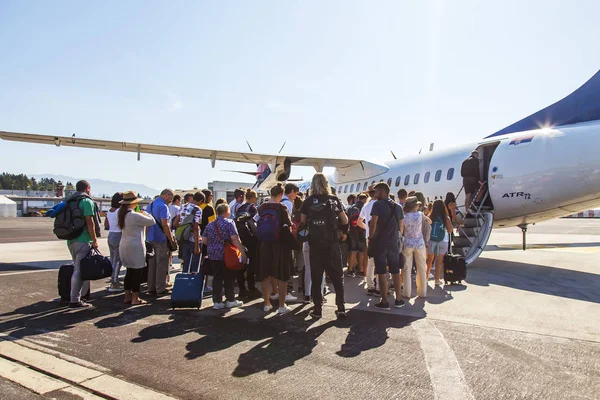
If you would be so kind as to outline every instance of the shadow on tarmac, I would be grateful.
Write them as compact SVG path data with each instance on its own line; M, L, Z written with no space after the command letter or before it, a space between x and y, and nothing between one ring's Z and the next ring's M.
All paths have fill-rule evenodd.
M600 275L596 274L542 265L492 259L479 258L469 270L466 281L469 284L484 286L499 285L525 291L590 302L600 303L600 293L598 289L600 285Z

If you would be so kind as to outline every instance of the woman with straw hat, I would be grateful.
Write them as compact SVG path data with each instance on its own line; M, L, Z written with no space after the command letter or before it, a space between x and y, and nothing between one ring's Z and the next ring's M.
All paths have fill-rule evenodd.
M118 224L122 232L122 236L119 248L120 257L123 265L127 270L124 282L125 295L124 302L134 305L143 304L147 302L139 298L140 285L143 279L143 269L145 266L146 257L145 234L145 227L155 225L155 219L145 212L138 213L133 211L140 200L135 191L125 191L123 195L118 215Z

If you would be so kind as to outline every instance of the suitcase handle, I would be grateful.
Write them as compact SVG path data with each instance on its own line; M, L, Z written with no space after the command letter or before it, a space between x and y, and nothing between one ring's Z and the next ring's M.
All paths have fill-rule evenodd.
M200 253L199 261L196 274L200 274L201 272L202 254L201 255ZM191 269L191 263L193 259L193 254L190 258L189 262L190 266L189 270L189 274L192 274Z

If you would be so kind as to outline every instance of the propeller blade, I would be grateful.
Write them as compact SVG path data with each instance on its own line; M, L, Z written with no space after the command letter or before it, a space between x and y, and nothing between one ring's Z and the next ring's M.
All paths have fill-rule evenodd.
M393 151L391 149L390 151L395 161L397 158Z
M246 138L245 139L245 140L250 151L251 152L253 152L253 150L250 144Z
M284 142L278 153L279 155L281 152L285 146L287 142Z
M222 172L230 172L244 174L254 176L258 175L257 174L256 172L243 171L233 170L222 170Z

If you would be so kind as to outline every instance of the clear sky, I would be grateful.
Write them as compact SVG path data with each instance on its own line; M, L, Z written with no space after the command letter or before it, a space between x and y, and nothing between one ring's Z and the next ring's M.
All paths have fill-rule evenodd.
M0 1L0 130L63 135L197 147L246 151L245 136L257 152L276 152L286 140L285 154L348 157L381 161L390 160L390 148L399 156L413 154L435 141L437 149L480 139L569 94L600 69L600 2L579 0L575 2L553 0L529 1L259 1L255 2L161 1L4 1ZM0 141L0 170L4 172L48 173L140 183L156 188L204 186L210 180L249 180L243 176L221 171L231 168L253 171L254 165L220 163L212 170L209 161L145 155L137 163L135 154L63 148ZM308 178L312 170L296 168L291 175Z

